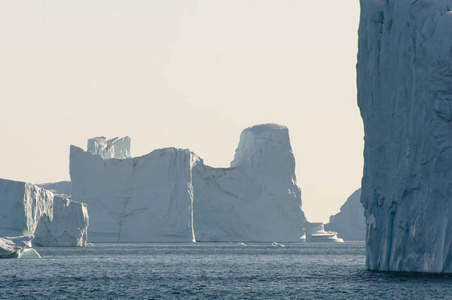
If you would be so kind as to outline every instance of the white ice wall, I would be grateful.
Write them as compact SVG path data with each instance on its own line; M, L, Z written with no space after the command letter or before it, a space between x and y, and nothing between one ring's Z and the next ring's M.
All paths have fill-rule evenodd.
M296 183L295 172L295 161L292 151L287 127L273 124L265 124L251 127L244 130L241 135L239 145L230 168L214 168L204 165L202 160L196 163L193 170L194 202L194 222L195 234L198 241L298 241L303 234L306 220L301 207L301 192Z
M86 245L87 239L87 232L89 224L88 212L86 204L72 201L67 198L59 196L55 196L53 199L53 219L46 215L43 216L38 224L35 233L35 238L33 241L33 246L55 247L60 246L76 246L81 247Z
M0 236L5 237L28 235L28 236L35 235L36 246L84 246L86 243L86 233L88 225L88 216L85 204L73 202L64 197L56 196L51 192L30 183L0 179Z
M44 215L53 215L53 193L40 188L33 184L29 183L0 179L0 236L10 236L33 235L37 226L39 219Z
M190 242L194 241L192 221L193 195L191 172L193 161L192 153L188 150L169 148L156 150L144 156L125 159L107 159L71 145L70 156L70 172L72 184L72 199L79 200L87 203L90 216L90 225L88 231L88 241L93 242Z
M367 266L370 270L432 272L452 272L452 87L452 0L361 0L361 17L359 31L359 49L357 71L358 101L363 119L365 132L364 169L361 200L365 208L367 227Z

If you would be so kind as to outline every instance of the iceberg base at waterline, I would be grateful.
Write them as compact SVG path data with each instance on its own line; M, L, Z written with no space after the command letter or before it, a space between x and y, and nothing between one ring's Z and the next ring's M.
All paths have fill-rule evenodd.
M16 237L0 237L0 258L41 258L41 256L34 250L36 249L31 248L31 242L34 236L20 236Z

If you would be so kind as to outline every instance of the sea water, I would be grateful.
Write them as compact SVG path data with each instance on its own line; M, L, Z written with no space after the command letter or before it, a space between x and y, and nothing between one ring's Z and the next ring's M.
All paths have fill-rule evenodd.
M244 243L134 244L96 244L82 248L36 248L42 259L0 259L0 299L285 299L442 299L452 297L452 278L448 276L372 272L365 270L365 246L363 242L329 243L288 243L283 246L270 243Z

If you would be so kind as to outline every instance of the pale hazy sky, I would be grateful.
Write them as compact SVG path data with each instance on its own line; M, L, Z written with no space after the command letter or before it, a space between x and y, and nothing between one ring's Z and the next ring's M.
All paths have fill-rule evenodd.
M349 195L360 186L363 162L363 129L356 98L356 80L357 30L359 18L359 0L281 0L175 1L61 0L23 1L0 0L0 178L40 183L69 180L69 146L73 144L86 149L86 139L96 136L115 137L129 135L132 139L132 156L145 155L157 148L170 147L189 148L203 158L208 165L227 168L234 155L241 131L247 127L263 123L279 123L288 127L297 165L296 172L303 199L303 208L309 221L328 221L329 216L336 213Z

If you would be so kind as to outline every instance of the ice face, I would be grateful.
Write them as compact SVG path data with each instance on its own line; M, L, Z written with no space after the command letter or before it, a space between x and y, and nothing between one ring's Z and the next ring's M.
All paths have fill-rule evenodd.
M90 215L90 225L88 231L88 240L94 242L191 242L196 240L205 241L297 241L304 232L305 218L301 206L301 192L296 184L295 173L295 162L292 152L287 128L279 125L268 124L251 127L243 131L235 158L230 168L213 168L206 166L198 156L188 150L169 148L156 150L145 156L126 159L106 159L71 145L70 164L70 171L72 182L72 198L87 202Z
M355 241L360 240L364 241L366 234L366 223L364 215L364 207L360 201L361 193L361 189L358 189L349 197L341 208L339 213L335 215L330 217L329 223L324 225L325 230L334 231L338 233L338 236L342 238L347 241Z
M248 241L268 242L277 241L298 241L303 234L306 220L301 207L301 191L296 184L295 171L295 161L292 151L287 127L272 124L266 124L247 128L241 133L240 142L230 168L214 168L207 166L200 159L193 168L194 204L194 224L195 234L198 241L231 241L235 242Z
M125 159L106 159L71 145L70 158L70 172L72 184L72 199L87 202L90 216L90 225L88 231L88 241L93 242L193 242L194 238L192 222L193 194L191 175L193 156L189 150L170 148L156 150L144 156Z
M88 142L87 151L101 156L104 158L110 158L123 159L130 158L130 151L131 141L130 137L126 136L127 137L119 138L118 137L108 140L104 137L97 137L89 139Z
M358 101L365 129L364 169L361 200L365 209L367 238L367 267L372 270L392 271L439 272L452 273L452 204L452 138L452 11L452 0L420 0L416 1L384 0L361 0L361 17L359 31L359 47L357 71Z
M88 212L86 204L73 201L61 196L55 196L53 200L53 217L52 221L48 216L43 216L38 224L35 233L35 238L33 241L34 246L54 247L61 246L85 246L87 241L87 231L89 224Z
M37 245L44 246L84 246L86 243L86 231L88 224L88 218L86 206L83 204L74 202L64 197L56 196L51 192L29 183L0 179L0 236L10 236L35 235Z
M52 216L53 198L53 193L40 188L33 184L29 183L0 179L0 236L10 236L33 235L41 216L45 215Z

